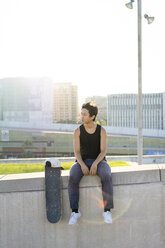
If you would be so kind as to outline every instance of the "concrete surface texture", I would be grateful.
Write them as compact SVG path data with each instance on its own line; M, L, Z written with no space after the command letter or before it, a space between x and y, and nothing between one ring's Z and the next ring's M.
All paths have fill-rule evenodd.
M67 188L68 178L68 171L64 171L62 175L62 218L59 224L50 224L46 218L44 180L44 173L21 174L15 175L1 175L0 180L0 248L64 248L84 248L88 247L117 248L165 248L165 216L164 212L165 206L165 165L149 165L112 168L112 178L114 186L114 201L115 207L112 211L113 217L113 225L104 224L102 214L103 211L100 179L96 176L86 176L82 178L80 185L80 208L82 216L77 224L73 226L68 226L68 221L71 213L69 204Z

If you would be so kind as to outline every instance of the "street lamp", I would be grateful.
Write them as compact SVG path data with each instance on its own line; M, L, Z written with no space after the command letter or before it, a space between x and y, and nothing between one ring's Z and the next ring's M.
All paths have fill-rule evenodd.
M124 5L128 8L131 9L133 9L133 4L134 0L130 0L132 1Z
M146 18L148 22L148 24L150 24L154 21L154 17L150 17L146 14L145 13L144 18Z
M142 165L143 149L143 141L142 130L142 126L143 120L142 122L143 117L142 106L142 27L141 8L141 0L137 0L137 4L138 4L137 8L138 24L138 94L137 111L138 129L137 144L138 162L139 165ZM143 16L147 19L148 23L149 24L150 24L154 21L154 17L150 17L146 14ZM124 5L128 8L131 9L132 9L134 0L130 0L132 1Z

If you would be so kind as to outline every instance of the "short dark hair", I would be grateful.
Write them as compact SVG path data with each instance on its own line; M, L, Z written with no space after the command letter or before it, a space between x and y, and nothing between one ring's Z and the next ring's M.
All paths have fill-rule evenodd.
M81 109L85 108L86 109L89 111L89 114L91 118L94 114L95 116L95 118L93 120L94 122L96 117L98 113L98 107L96 106L97 105L91 102L88 102L83 104Z

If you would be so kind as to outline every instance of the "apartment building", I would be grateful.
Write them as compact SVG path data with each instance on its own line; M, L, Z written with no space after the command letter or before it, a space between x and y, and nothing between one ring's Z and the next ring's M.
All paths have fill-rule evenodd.
M72 85L72 83L56 83L54 84L53 97L53 122L76 122L78 119L78 90L77 85Z

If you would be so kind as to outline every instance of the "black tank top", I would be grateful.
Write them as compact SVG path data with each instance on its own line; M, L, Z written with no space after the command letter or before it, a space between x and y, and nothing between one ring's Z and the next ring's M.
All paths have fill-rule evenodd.
M82 159L83 160L88 158L89 159L96 159L100 152L100 144L101 130L101 126L97 124L97 126L95 132L93 134L89 134L85 129L84 125L81 125L80 128L80 151Z

